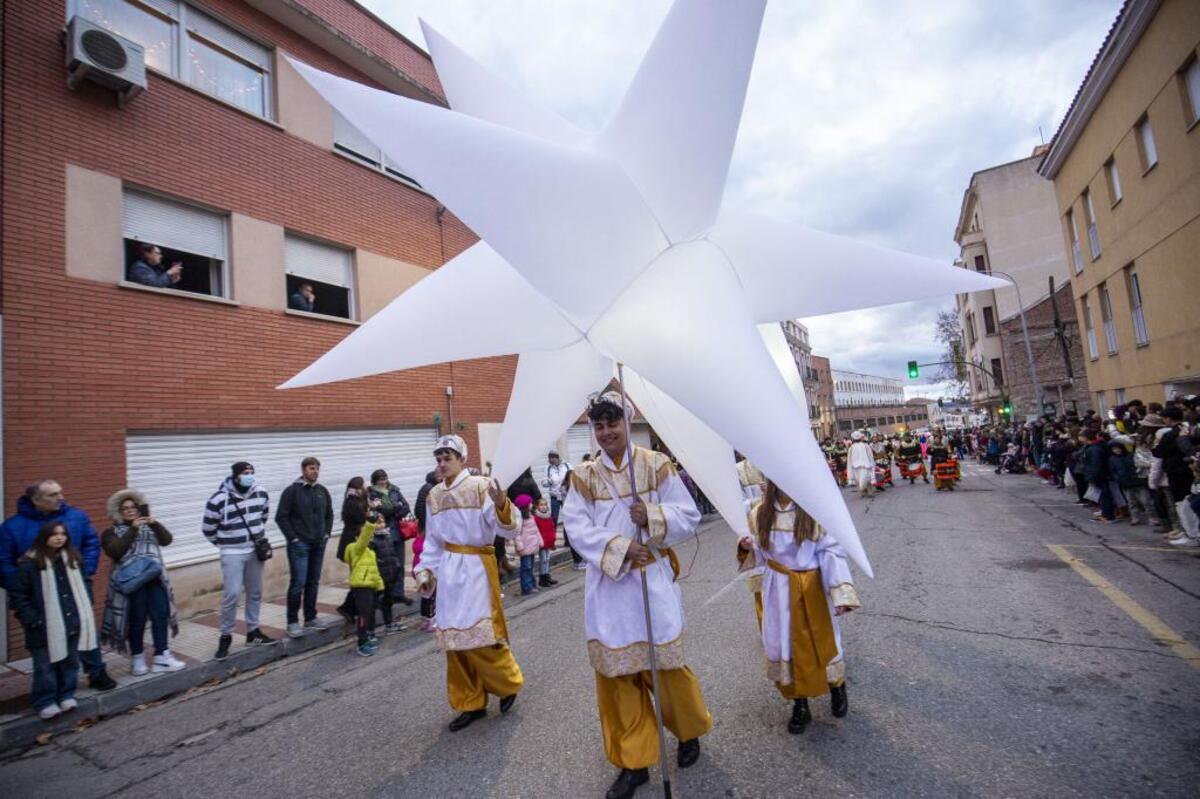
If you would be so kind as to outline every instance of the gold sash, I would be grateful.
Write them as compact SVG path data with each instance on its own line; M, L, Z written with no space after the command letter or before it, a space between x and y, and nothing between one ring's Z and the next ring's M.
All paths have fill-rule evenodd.
M677 555L671 547L659 547L658 551L662 554L666 555L672 569L674 575L674 579L678 579L680 572L680 567ZM647 568L658 559L652 550L646 565Z
M491 545L481 546L472 546L446 542L444 546L447 552L465 555L474 555L481 558L490 583L492 612L491 617L495 639L499 642L508 640L506 621L503 611L498 571L498 566L495 554L495 547Z
M767 559L768 568L789 578L790 638L792 676L797 690L808 696L819 696L828 691L826 667L837 655L836 639L819 569L799 571L789 569L772 559Z

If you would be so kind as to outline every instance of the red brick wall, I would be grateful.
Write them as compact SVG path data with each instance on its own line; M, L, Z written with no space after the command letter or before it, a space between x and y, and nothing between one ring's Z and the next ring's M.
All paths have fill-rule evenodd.
M70 163L300 231L429 267L443 262L433 199L168 80L151 75L149 90L119 111L110 93L88 84L73 93L64 86L61 3L8 3L5 35L3 193L4 437L5 496L9 509L27 482L47 476L61 481L69 498L103 527L103 502L125 480L124 441L126 430L429 425L434 412L446 413L444 390L454 376L456 421L464 422L472 452L478 452L475 423L502 420L515 365L511 357L438 366L322 387L283 392L273 389L347 335L349 327L248 307L233 307L119 289L113 285L66 277L64 244L65 166ZM320 67L362 79L286 29L238 2L208 0L208 5L262 37ZM444 246L447 259L474 242L473 234L447 213ZM21 635L10 628L10 658Z
M1056 288L1056 301L1066 340L1073 377L1069 377L1061 342L1055 334L1054 309L1048 296L1025 312L1032 352L1043 388L1043 401L1057 406L1057 416L1072 407L1082 415L1091 405L1085 367L1082 338L1084 334L1077 322L1071 284L1067 282ZM1029 369L1020 317L1015 316L1000 323L1000 332L1006 370L1005 389L1012 403L1015 419L1023 421L1027 413L1036 413L1036 397ZM1097 335L1103 337L1103 328L1098 326ZM1060 403L1059 386L1063 389Z

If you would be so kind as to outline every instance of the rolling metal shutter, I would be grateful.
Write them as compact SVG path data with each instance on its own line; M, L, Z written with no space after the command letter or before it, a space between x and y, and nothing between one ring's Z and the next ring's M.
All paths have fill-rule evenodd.
M590 426L586 424L578 424L571 427L568 431L568 453L564 455L573 467L582 462L584 455L590 453L594 455L597 448L593 440L592 431Z
M328 284L347 288L351 288L351 253L347 250L289 234L285 238L285 261L286 273Z
M167 248L222 261L227 261L226 216L135 190L126 189L123 193L122 212L123 234L125 238L154 244Z
M257 481L270 495L272 520L267 530L274 544L281 544L283 539L272 519L282 490L300 475L300 460L312 454L322 462L320 482L328 488L334 503L334 535L341 531L339 513L347 481L356 475L368 480L373 469L385 468L392 483L400 487L411 507L428 471L434 468L432 449L436 438L434 428L313 430L186 434L128 434L126 441L127 485L145 493L153 515L171 531L175 541L162 551L168 567L217 559L218 551L201 534L201 522L206 502L229 474L232 463L243 459L254 464Z

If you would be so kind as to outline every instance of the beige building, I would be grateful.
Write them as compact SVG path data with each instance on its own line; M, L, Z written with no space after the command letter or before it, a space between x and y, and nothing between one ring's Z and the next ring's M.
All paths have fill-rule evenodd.
M1097 405L1101 410L1134 398L1152 401L1200 391L1200 64L1197 60L1200 37L1200 4L1192 0L1131 0L1125 4L1096 57L1038 170L1054 185L1065 250L1071 265L1074 295L1084 330L1088 380Z
M973 406L994 410L1005 396L1014 401L1013 409L1018 418L1039 413L1020 321L1021 302L1027 316L1050 297L1050 277L1056 290L1069 284L1070 272L1062 246L1054 188L1038 175L1037 167L1047 147L1038 146L1029 157L975 172L965 190L954 238L960 247L959 266L984 273L1001 273L1019 286L958 295L957 304L965 356L983 369L969 369L967 377ZM1071 379L1072 369L1064 369L1061 337L1065 329L1051 325L1036 327L1028 318L1030 342L1046 409L1058 412L1063 399L1079 390L1086 406L1086 390L1081 362L1072 372L1079 378ZM1017 330L1017 342L1011 340L1011 330ZM1020 384L1024 390L1014 393L1014 383ZM1074 315L1069 313L1067 323L1074 325Z

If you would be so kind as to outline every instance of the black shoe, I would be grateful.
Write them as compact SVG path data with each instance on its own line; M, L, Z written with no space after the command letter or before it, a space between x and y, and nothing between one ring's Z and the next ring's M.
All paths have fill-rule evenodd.
M219 643L217 651L214 657L216 660L221 661L225 660L228 656L232 641L232 635L221 635L219 639Z
M787 726L788 732L792 734L799 734L803 733L807 725L811 722L812 718L807 699L803 698L794 700L794 706L792 715Z
M108 691L117 687L116 681L108 674L106 670L102 670L89 678L89 686L93 689L99 691Z
M830 686L831 707L833 716L840 718L845 717L848 712L848 699L845 684L838 686Z
M277 643L277 640L266 636L258 627L247 632L246 641L247 646L256 645L272 645Z
M606 794L606 799L629 799L634 796L638 787L649 781L648 768L639 769L622 769L618 776Z
M509 696L501 698L499 705L500 712L503 714L508 712L514 704L518 694L514 694Z
M449 731L454 732L460 731L486 715L486 710L478 710L474 711L469 711L462 713L450 722L448 726Z
M546 580L548 585L551 586L557 585L559 581L555 580L552 576L546 574Z
M682 769L690 767L696 763L700 755L700 743L699 738L694 738L687 741L681 741L678 746L677 753L677 765Z
M538 579L538 583L539 587L548 588L551 584L548 575L540 575Z

